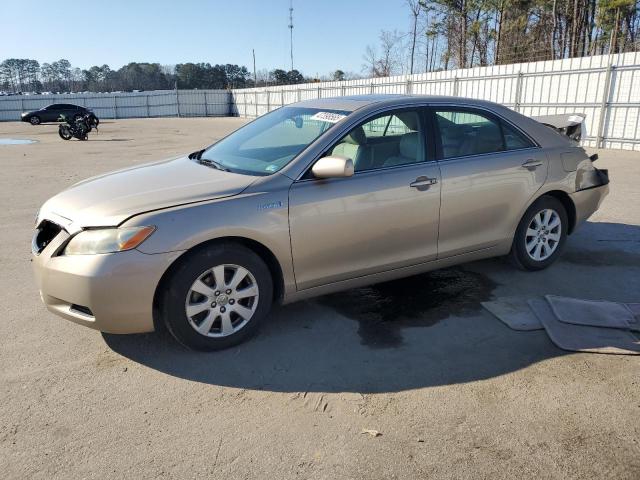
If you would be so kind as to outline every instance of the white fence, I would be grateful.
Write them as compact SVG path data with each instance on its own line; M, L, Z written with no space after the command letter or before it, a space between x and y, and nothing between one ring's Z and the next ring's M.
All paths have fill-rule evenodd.
M500 103L529 116L574 112L586 113L587 132L583 142L585 146L634 150L640 151L640 52L606 56L597 56L560 60L474 68L373 79L316 83L237 90L233 91L233 112L239 116L255 117L284 105L307 99L351 95L380 93L446 95L484 99Z
M92 109L99 118L128 118L151 117L184 116L228 116L232 114L231 105L231 93L226 90L167 90L156 91L125 93L84 93L57 95L20 95L0 97L0 120L19 120L21 112L36 110L52 103L71 103Z
M129 93L119 93L0 97L0 120L19 120L21 112L37 109L54 102L79 104L93 109L100 118L160 117L165 116L222 116L235 115L255 117L285 105L308 99L375 93L404 93L432 95L447 95L485 99L503 104L526 115L541 115L574 112L585 113L587 117L587 132L583 142L585 146L623 149L640 151L640 52L600 56L445 71L393 77L335 82L327 82L233 90L176 90Z

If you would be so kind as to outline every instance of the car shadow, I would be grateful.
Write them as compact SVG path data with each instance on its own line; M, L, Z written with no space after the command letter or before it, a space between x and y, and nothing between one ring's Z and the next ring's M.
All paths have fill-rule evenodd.
M120 138L106 139L94 138L90 138L89 141L96 142L122 142L131 141L134 139L126 138Z
M208 384L248 389L284 392L308 392L312 391L374 393L401 391L424 387L462 383L491 378L511 372L563 353L550 343L544 332L531 332L524 334L510 330L486 314L445 319L427 328L406 327L404 341L391 348L373 348L358 340L358 324L315 302L300 302L276 310L258 336L243 344L225 351L208 353L194 352L179 346L167 332L131 336L103 335L106 342L113 350L135 361L173 376Z
M379 285L352 290L276 308L257 337L226 351L207 353L189 351L176 343L167 332L138 335L103 335L108 346L121 355L155 370L192 381L239 388L285 392L339 392L382 393L476 381L500 376L548 359L568 354L553 345L544 331L522 332L511 330L482 309L480 302L515 294L534 297L552 293L589 298L632 295L638 280L628 284L640 262L640 227L622 224L589 222L568 243L565 255L557 264L542 272L523 272L515 270L504 259L494 259L428 273ZM612 282L608 273L616 274L620 281ZM590 263L585 260L594 257L600 260ZM625 296L621 301L633 301Z

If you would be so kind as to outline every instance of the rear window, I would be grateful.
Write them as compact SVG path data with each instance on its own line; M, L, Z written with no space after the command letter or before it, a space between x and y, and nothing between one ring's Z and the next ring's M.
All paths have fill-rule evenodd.
M534 146L532 142L520 132L510 125L503 122L502 125L505 142L505 146L507 150L511 150L523 148L528 148Z

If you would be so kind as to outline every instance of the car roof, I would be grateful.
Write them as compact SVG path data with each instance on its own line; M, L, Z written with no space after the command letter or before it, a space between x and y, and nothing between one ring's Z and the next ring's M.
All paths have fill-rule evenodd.
M418 103L443 103L467 105L490 106L495 106L495 103L482 100L460 97L449 96L427 95L387 94L370 94L366 95L357 95L340 97L322 98L301 101L292 105L297 107L318 108L333 110L340 110L352 112L361 108L375 104L382 106L392 106L395 104L405 104L413 102Z

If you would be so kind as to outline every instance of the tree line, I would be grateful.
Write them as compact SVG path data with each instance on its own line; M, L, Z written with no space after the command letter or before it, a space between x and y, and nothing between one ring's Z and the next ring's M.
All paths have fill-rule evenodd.
M405 7L409 20L409 27L405 33L397 30L380 32L378 44L367 47L364 57L363 72L370 76L381 76L534 61L559 59L640 50L640 0L405 0Z
M267 72L261 71L259 76L250 74L246 67L232 64L184 63L173 66L164 66L157 63L144 63L132 62L116 70L105 64L84 69L73 67L69 61L64 59L49 63L40 64L35 59L5 59L0 65L0 91L11 92L65 92L80 91L103 92L140 90L185 89L219 89L242 88L257 86L300 83L315 80L306 78L297 70L286 71L282 69L275 69Z

